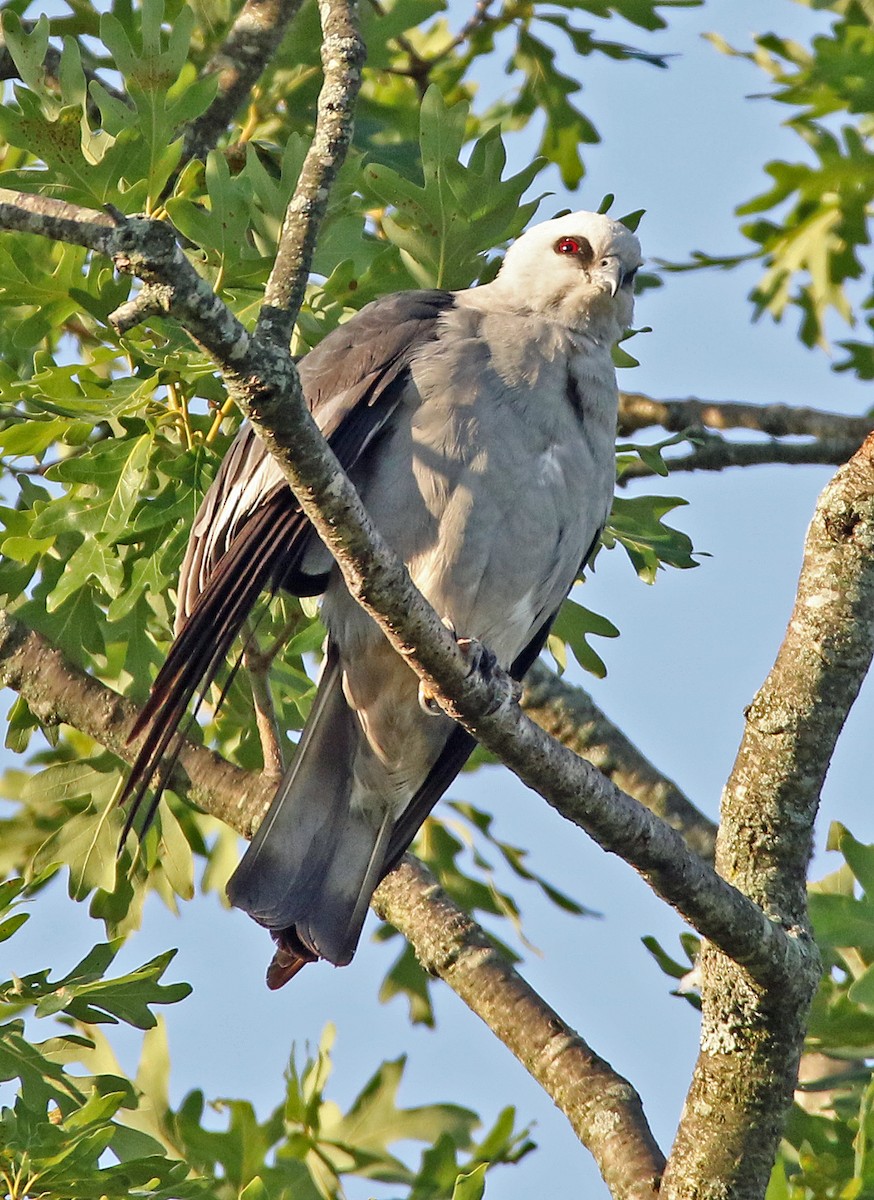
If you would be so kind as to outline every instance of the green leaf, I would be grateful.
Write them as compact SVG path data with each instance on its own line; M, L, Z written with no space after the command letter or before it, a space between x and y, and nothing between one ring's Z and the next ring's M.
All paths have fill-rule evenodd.
M692 555L692 544L688 536L664 523L662 517L674 509L687 504L685 500L675 497L640 496L632 498L616 496L602 539L605 546L610 547L618 543L623 546L637 572L645 582L653 583L662 564L681 569L688 569L698 565Z
M140 1029L152 1029L156 1024L156 1018L151 1011L151 1005L176 1003L191 993L191 987L186 983L164 985L159 982L177 951L171 950L156 957L130 973L113 979L102 977L120 949L121 942L97 945L67 976L52 984L47 978L38 984L44 993L36 1008L36 1015L43 1016L62 1011L85 1023L117 1023L121 1021ZM30 977L24 977L23 984L27 987Z
M606 667L601 658L588 642L588 636L619 637L619 630L606 618L595 613L572 600L566 598L550 631L549 648L554 653L555 641L570 647L579 665L600 679L606 675Z
M855 899L849 896L821 894L812 891L809 895L810 914L817 941L822 947L833 948L850 946L856 947L868 955L874 956L874 898Z
M480 1200L485 1193L485 1178L486 1168L485 1164L481 1164L468 1174L462 1174L458 1176L452 1193L452 1200Z
M362 184L390 209L381 222L388 237L400 250L402 257L416 284L427 287L458 288L468 286L484 269L483 255L499 242L522 232L537 203L522 204L520 199L544 164L538 161L508 179L501 179L507 156L496 128L475 143L466 167L459 159L464 142L468 107L460 103L448 108L436 87L430 87L422 102L420 113L420 140L423 186L410 181L388 167L375 163L365 166Z
M431 979L420 965L410 944L404 940L402 951L382 981L378 997L381 1003L387 1003L396 996L402 996L406 998L408 1006L408 1018L412 1024L422 1024L432 1028L436 1025L430 989ZM389 935L396 933L391 927L384 926Z
M857 841L849 831L840 822L833 822L828 832L827 850L836 850L841 853L867 895L874 899L874 845L866 845Z
M398 1108L396 1101L406 1059L402 1057L391 1062L383 1063L356 1098L347 1114L333 1117L323 1112L322 1131L324 1136L360 1154L370 1155L380 1165L378 1177L384 1177L386 1166L402 1167L388 1152L388 1147L396 1142L408 1139L430 1143L445 1135L457 1145L466 1145L478 1120L475 1113L454 1105L439 1104L407 1109ZM370 1174L370 1168L364 1164L360 1172L365 1175Z

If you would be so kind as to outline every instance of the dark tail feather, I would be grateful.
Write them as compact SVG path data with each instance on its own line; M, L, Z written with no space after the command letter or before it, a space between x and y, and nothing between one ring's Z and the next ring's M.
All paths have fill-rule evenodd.
M356 718L345 701L336 649L330 645L317 696L292 766L281 783L269 811L227 887L229 900L273 932L283 949L270 986L281 986L290 969L299 970L296 960L323 957L341 966L351 959L383 863L392 827L388 815L379 828L350 806L356 746L363 735Z
M258 511L241 531L215 569L173 645L155 681L148 700L131 731L130 741L146 730L145 740L135 760L119 803L131 803L121 841L131 829L151 785L155 789L144 815L142 833L147 829L183 744L187 725L184 719L190 702L199 689L202 697L214 680L233 643L263 591L274 588L294 555L295 544L306 523L301 513L292 508L284 494Z

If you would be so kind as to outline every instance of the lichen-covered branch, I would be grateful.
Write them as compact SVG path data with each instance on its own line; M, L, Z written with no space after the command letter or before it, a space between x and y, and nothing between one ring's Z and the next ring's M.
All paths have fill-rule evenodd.
M590 762L618 787L633 797L679 832L688 847L706 861L713 861L717 826L692 803L675 783L663 775L598 707L585 690L560 678L542 662L536 662L525 677L521 702L526 713L551 736Z
M786 1109L792 1097L808 1008L819 977L818 957L807 926L805 880L821 787L839 734L869 668L874 647L874 435L836 475L820 497L807 539L794 610L774 667L748 710L745 734L724 794L716 860L721 873L786 927L797 930L798 946L806 950L796 969L769 988L759 987L744 971L710 946L702 960L703 1025L700 1055L661 1193L665 1200L725 1200L753 1200L764 1195Z
M206 65L205 73L218 75L218 92L209 107L185 129L181 163L194 159L203 159L216 144L241 106L247 98L276 51L290 22L301 6L302 0L247 0L234 20L223 44Z
M512 1052L567 1117L579 1139L592 1153L615 1200L655 1200L664 1160L646 1121L638 1094L629 1083L591 1049L526 982L470 916L458 909L420 862L408 855L380 886L373 900L379 916L393 924L413 943L419 961L427 971L443 979Z
M0 188L0 226L3 230L30 233L59 241L84 246L108 255L117 222L110 213L85 208L47 197Z
M645 1200L655 1195L655 1181L665 1162L649 1131L637 1094L533 991L472 918L454 906L422 866L409 858L379 887L376 910L405 934L425 967L440 975L488 1025L541 1084L594 1155L617 1200ZM12 615L0 609L0 686L10 687L24 697L36 717L48 725L67 724L86 733L123 760L132 762L139 744L127 740L137 712L133 704L71 663L62 653ZM212 751L187 744L170 779L173 789L250 838L273 792L273 783L234 767Z
M295 318L302 302L319 228L326 212L330 189L342 165L352 137L354 107L360 85L366 51L358 28L357 0L318 0L323 37L321 51L324 79L319 98L315 132L284 220L276 259L266 289L257 329L257 338L274 345L288 347Z
M717 430L743 429L764 433L772 437L803 436L826 441L856 441L858 447L874 428L874 418L848 416L805 407L794 407L782 404L760 405L749 403L704 401L694 398L682 400L660 400L638 393L622 392L620 396L619 413L619 428L621 436L629 436L643 428L660 427L669 432L682 432L691 428L705 428Z

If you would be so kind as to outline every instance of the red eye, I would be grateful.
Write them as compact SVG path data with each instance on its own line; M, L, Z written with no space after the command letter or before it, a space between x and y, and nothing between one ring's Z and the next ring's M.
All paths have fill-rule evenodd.
M579 254L581 250L581 246L578 240L572 237L562 237L557 242L554 248L556 253L566 255L575 255Z

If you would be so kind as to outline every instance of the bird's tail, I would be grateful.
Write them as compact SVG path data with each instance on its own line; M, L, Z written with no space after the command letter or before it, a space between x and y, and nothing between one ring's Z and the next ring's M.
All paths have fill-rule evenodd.
M153 685L151 693L130 734L131 741L145 731L145 737L119 802L130 805L121 843L134 823L150 786L154 791L140 825L141 833L148 827L182 746L187 725L185 718L190 702L198 690L202 696L214 680L236 638L263 591L275 588L302 518L280 495L274 503L265 504L248 522L215 568L173 645Z
M353 956L372 894L382 873L394 823L389 813L378 826L351 807L352 771L361 730L344 697L337 651L330 644L316 699L292 765L280 785L269 810L226 889L232 904L242 909L274 934L288 960L280 978L270 981L271 986L281 986L304 962L320 957L344 966Z

